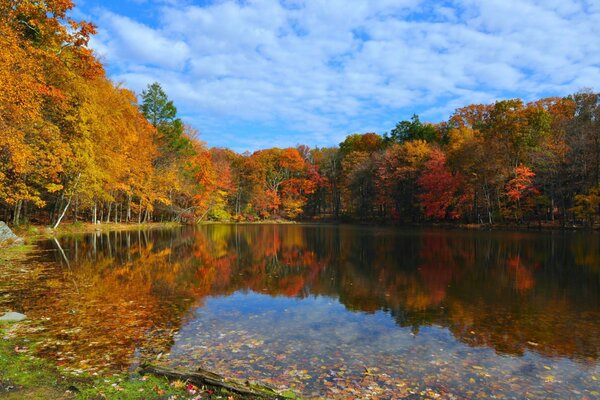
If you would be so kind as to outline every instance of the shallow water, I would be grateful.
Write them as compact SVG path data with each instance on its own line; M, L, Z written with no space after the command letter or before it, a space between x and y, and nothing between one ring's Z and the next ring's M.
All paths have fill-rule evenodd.
M310 398L391 398L414 397L470 398L479 397L514 398L600 398L600 238L597 233L535 233L460 231L325 225L210 225L196 228L74 236L40 243L40 252L27 263L27 279L0 286L0 310L13 309L27 313L34 320L24 330L45 338L39 352L72 370L104 371L132 368L144 359L190 369L201 367L230 376L258 381L280 388L292 388Z

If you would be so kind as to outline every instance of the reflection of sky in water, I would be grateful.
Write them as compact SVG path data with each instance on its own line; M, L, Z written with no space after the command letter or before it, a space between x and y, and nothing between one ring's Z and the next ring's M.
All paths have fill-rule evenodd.
M397 397L413 394L424 396L433 393L461 396L503 395L520 397L526 393L533 398L558 397L564 398L595 393L599 388L594 379L600 372L598 365L587 365L564 358L547 358L528 351L521 357L499 355L487 347L470 347L459 341L446 329L438 326L424 326L415 335L410 328L400 328L386 312L350 312L333 298L319 296L302 299L269 296L250 292L237 292L227 297L208 297L204 306L193 310L176 336L169 357L169 363L175 366L202 367L240 378L258 380L282 387L291 386L311 397L334 397L346 395Z

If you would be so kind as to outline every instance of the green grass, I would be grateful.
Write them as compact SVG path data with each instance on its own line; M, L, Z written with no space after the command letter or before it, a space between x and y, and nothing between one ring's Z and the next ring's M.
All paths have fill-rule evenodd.
M142 376L135 374L128 376L119 375L106 378L98 378L81 389L76 395L75 399L93 399L102 398L132 400L138 400L161 397L167 398L171 397L184 399L188 399L192 396L186 392L184 388L177 388L171 385L167 379L158 377L148 376Z
M222 390L208 388L198 389L198 393L189 393L184 382L170 382L165 378L153 376L143 376L137 373L118 373L111 376L94 376L89 374L73 375L54 365L49 361L36 356L35 351L37 343L12 335L11 330L16 324L3 322L0 326L0 397L10 399L108 399L134 400L139 399L192 399L200 395L205 399L219 399L238 398Z
M7 398L34 398L43 394L45 398L62 398L66 391L66 387L62 390L61 376L56 369L43 360L32 355L35 348L35 343L31 343L25 339L12 338L9 334L12 323L0 323L0 388Z

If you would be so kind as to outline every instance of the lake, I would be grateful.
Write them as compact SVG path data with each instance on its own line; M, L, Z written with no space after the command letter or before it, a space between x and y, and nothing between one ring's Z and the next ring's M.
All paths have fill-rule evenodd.
M38 352L75 372L84 371L102 373L135 368L143 360L191 370L200 367L232 377L252 380L280 388L290 388L309 398L549 398L600 398L600 237L598 233L518 232L383 228L346 225L222 225L73 236L41 242L18 279L0 284L0 309L24 311L32 320L24 333L44 338Z

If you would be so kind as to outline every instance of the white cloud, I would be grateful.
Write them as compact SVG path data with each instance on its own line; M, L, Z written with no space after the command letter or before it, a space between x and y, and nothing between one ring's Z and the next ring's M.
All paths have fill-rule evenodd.
M272 143L293 145L301 141L311 144L328 145L336 143L347 133L375 128L380 131L389 129L396 120L410 117L416 111L433 120L445 119L454 107L506 97L519 96L528 99L548 95L564 95L585 86L599 88L600 71L600 8L594 0L450 0L437 3L415 0L330 0L312 1L290 0L248 0L243 2L224 0L201 6L176 2L163 3L157 11L157 24L150 26L107 10L97 13L100 33L91 43L109 65L112 75L138 91L154 80L161 82L184 114L202 130L209 144L254 147L268 142L267 137L246 138L239 132L235 143L221 141L237 136L228 129L243 129L254 124L269 132Z
M127 17L104 11L100 17L102 28L98 36L94 38L92 42L101 57L106 57L109 61L126 66L130 64L147 64L169 69L183 69L190 55L189 47L184 41L172 39L169 35L137 22Z

